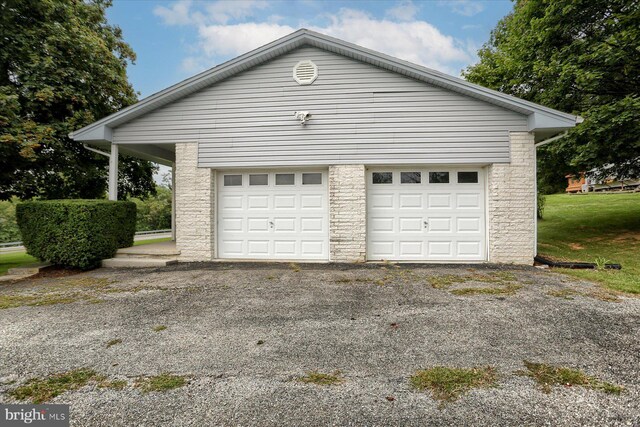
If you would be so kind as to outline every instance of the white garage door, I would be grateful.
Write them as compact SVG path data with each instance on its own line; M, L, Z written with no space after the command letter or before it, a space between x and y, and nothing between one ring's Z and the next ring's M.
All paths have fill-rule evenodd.
M371 168L367 171L367 186L368 190L367 205L368 228L367 255L369 260L420 260L443 261L482 261L486 259L485 205L485 182L483 169L479 168L430 167L409 169Z
M328 188L326 171L280 171L276 172L260 171L242 172L218 172L218 258L292 260L328 260Z

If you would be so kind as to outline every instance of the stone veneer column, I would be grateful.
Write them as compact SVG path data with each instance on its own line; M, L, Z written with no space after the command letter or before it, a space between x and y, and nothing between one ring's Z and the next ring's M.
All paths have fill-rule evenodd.
M363 262L366 258L366 188L365 165L334 165L329 168L330 258L331 262Z
M492 164L488 169L488 191L489 261L497 263L508 263L532 265L535 254L535 187L536 171L534 134L526 132L510 132L511 160L510 164Z
M215 256L215 241L214 237L215 211L215 171L208 168L198 168L198 143L175 143L175 202L176 246L181 253L179 259L183 261L211 261Z

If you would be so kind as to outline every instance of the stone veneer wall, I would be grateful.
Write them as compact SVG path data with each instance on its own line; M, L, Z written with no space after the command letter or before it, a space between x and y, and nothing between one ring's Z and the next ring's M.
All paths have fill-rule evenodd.
M489 262L533 265L536 226L535 221L536 179L535 148L534 135L527 132L511 132L510 136L511 152L511 164L492 164L488 169L488 215L489 237Z
M335 165L329 167L329 186L330 260L334 262L363 262L366 258L366 188L365 165Z
M215 257L215 246L214 229L216 208L215 204L216 174L214 170L207 168L198 168L198 143L175 143L175 205L176 247L181 253L179 259L183 261L209 261Z

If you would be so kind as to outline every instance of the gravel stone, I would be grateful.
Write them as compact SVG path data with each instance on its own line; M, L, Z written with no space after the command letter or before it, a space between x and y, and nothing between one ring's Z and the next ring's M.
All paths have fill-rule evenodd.
M492 425L546 426L640 426L640 298L622 297L618 303L580 295L568 299L548 295L552 290L575 289L585 294L598 289L592 284L536 268L483 265L298 264L300 271L285 263L185 263L158 269L101 269L66 277L40 277L0 286L0 296L54 292L90 293L92 297L65 304L19 307L0 310L0 403L16 403L6 392L32 378L87 367L113 380L127 380L129 385L120 391L91 384L56 397L51 403L70 403L72 426L157 426L248 425L273 426L327 425L477 426ZM476 389L443 406L429 394L410 389L408 379L417 370L439 365L455 367L494 366L500 375L496 388ZM571 367L626 388L620 396L577 387L557 387L547 395L529 378L515 374L524 368L523 360ZM451 288L501 286L493 283L467 281L447 289L434 289L429 283L430 276L488 274L504 271L513 273L522 287L514 295L452 295ZM187 385L163 392L142 393L134 384L137 378L167 372L187 377ZM340 372L345 382L331 386L305 384L295 380L309 371ZM92 278L103 279L101 287L90 288ZM84 287L64 288L70 279ZM106 348L107 341L121 339L122 343ZM157 325L166 325L166 330L154 332Z

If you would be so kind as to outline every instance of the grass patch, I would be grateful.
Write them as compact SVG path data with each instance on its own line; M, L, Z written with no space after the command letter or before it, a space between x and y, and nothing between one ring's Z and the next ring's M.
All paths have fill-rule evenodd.
M595 377L587 375L580 370L543 364L524 361L527 371L518 372L519 374L533 378L545 393L550 393L553 386L579 386L591 389L602 391L609 394L619 394L623 391L623 387L602 381Z
M8 392L9 395L19 400L28 400L36 404L46 402L59 395L67 391L76 390L84 386L91 381L103 379L95 371L87 369L79 369L63 373L51 375L43 379L34 378L29 380L23 385L15 389Z
M167 326L163 325L158 325L153 328L153 329L155 332L159 332L163 331L167 329Z
M297 381L305 383L328 386L340 384L344 382L344 378L341 375L341 371L336 371L330 374L316 371L311 371L301 377L297 377Z
M171 240L171 237L165 237L167 238L163 238L151 239L135 241L133 245L134 246L146 245L148 244L159 243L169 241Z
M453 368L438 366L429 369L417 371L414 375L410 377L410 385L415 389L420 391L431 390L434 399L444 402L448 402L456 400L459 396L475 388L486 388L496 386L498 377L494 368L490 367L460 368Z
M144 392L159 392L177 388L184 386L186 383L185 377L177 375L173 375L168 373L164 373L160 375L142 378L139 378L135 385L139 389Z
M54 294L34 295L0 295L0 309L5 309L26 306L41 306L72 303L83 299L82 296L75 294L69 295L52 293Z
M128 382L123 380L118 380L110 381L105 379L98 383L98 387L101 388L106 388L116 390L123 390L128 384Z
M122 342L122 340L120 339L113 339L109 341L108 341L106 345L107 348L109 348L115 345L121 344Z
M640 193L628 194L603 194L571 195L559 194L546 196L544 220L538 221L538 251L541 255L560 260L571 261L600 262L605 259L622 265L622 270L583 270L553 269L566 274L581 279L598 283L610 289L632 294L640 294L640 259L637 255L640 251Z
M0 275L6 274L9 269L13 268L20 267L30 264L39 262L38 259L29 255L24 252L11 252L9 253L4 253L0 255Z
M513 295L523 286L516 283L517 279L514 273L507 271L494 271L487 273L479 273L474 270L470 270L472 274L460 275L450 275L432 276L427 279L429 283L433 288L442 290L449 289L455 285L473 282L486 283L496 285L489 287L470 287L451 289L450 292L455 295L477 295L481 294L492 295Z
M516 293L523 286L511 283L504 286L498 287L485 287L471 288L473 287L454 289L450 292L455 295L465 296L466 295L477 295L481 294L492 295L512 295Z

